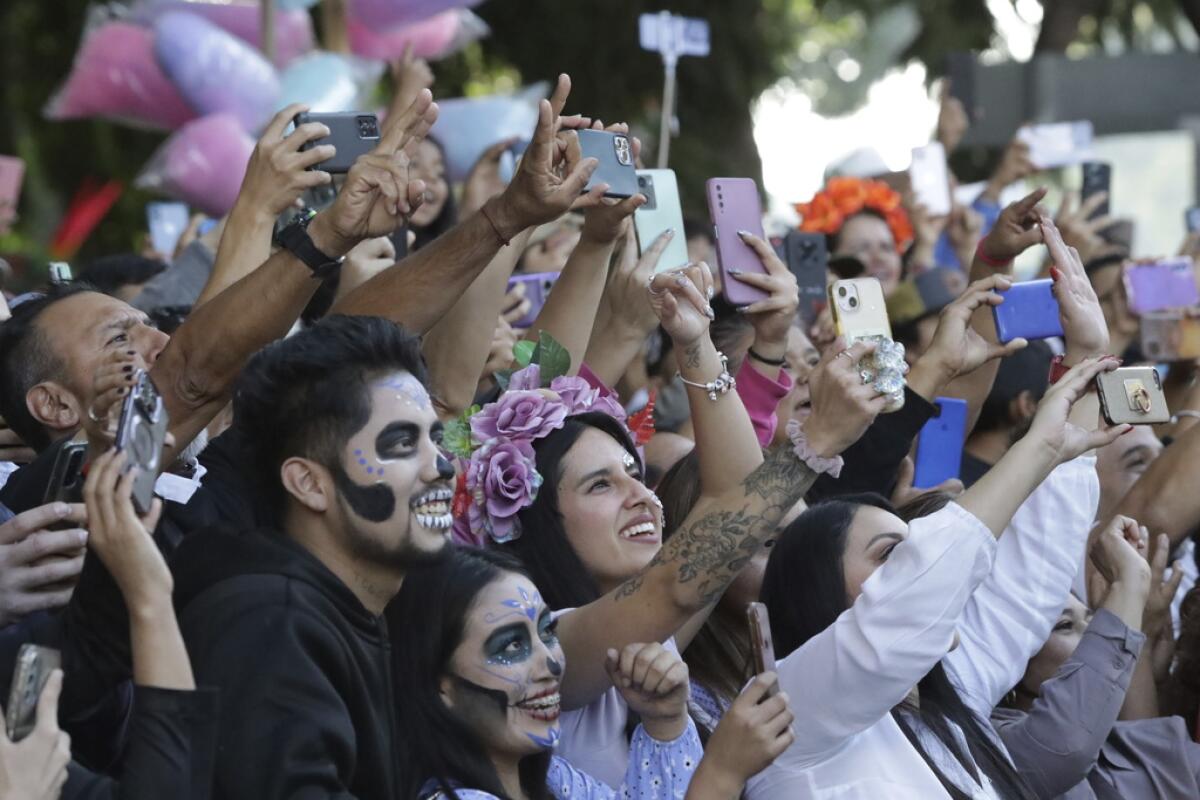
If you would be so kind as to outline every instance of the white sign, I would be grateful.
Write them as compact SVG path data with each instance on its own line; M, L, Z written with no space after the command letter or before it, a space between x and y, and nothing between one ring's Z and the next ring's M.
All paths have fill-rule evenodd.
M640 45L643 49L662 53L665 59L686 56L708 56L710 49L709 24L703 19L677 16L664 11L656 14L641 14L639 20Z

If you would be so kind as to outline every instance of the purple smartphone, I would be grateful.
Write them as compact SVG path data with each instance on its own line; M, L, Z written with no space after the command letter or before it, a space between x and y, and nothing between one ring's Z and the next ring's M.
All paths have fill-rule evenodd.
M738 231L744 230L764 239L760 201L755 181L745 178L711 178L706 183L707 201L713 226L724 297L735 306L746 306L764 299L768 296L766 292L743 283L730 275L730 271L765 274L766 270L755 251L741 240Z
M1139 315L1150 312L1194 306L1200 303L1195 274L1191 260L1187 258L1170 258L1147 264L1132 264L1126 267L1123 275L1130 311Z

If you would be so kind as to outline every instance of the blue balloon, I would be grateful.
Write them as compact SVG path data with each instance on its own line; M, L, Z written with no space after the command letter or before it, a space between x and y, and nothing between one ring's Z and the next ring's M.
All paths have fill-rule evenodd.
M281 90L277 106L281 108L292 103L304 103L314 112L357 111L381 75L383 67L381 63L367 61L350 56L326 52L317 52L299 58L286 68L280 78Z
M160 64L191 105L202 115L226 112L236 117L246 131L255 132L262 127L277 107L280 90L278 77L273 66L253 47L198 15L174 11L161 16L155 23L155 53Z

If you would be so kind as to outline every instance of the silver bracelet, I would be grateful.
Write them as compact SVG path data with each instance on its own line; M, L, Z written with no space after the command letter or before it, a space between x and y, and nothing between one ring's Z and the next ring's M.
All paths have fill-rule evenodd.
M703 390L707 393L710 401L716 401L719 397L736 388L737 384L735 377L728 372L728 358L718 350L717 354L720 359L722 367L721 373L714 381L704 384L690 381L683 377L681 373L677 373L677 377L686 385Z
M1183 409L1174 413L1170 420L1170 424L1177 424L1181 418L1185 418L1200 419L1200 411L1187 409Z

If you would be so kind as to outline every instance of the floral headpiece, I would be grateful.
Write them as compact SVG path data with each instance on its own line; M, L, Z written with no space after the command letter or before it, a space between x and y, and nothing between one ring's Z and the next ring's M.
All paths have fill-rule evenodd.
M517 513L534 502L544 478L537 472L533 442L563 427L568 416L589 412L604 412L627 425L639 446L653 434L652 405L627 420L625 411L612 395L590 385L584 378L566 375L570 368L569 351L543 331L537 343L522 340L514 348L514 358L521 369L497 373L496 378L504 392L495 402L467 409L462 416L447 425L442 446L459 458L459 475L453 508L453 538L458 543L476 546L511 541L521 534L516 522Z
M900 194L882 181L852 177L837 177L829 180L823 189L816 194L810 202L796 204L795 208L802 218L799 230L807 232L816 232L828 235L836 234L847 219L865 210L874 211L883 216L890 228L898 250L902 251L913 238L913 229L910 221L902 206Z

